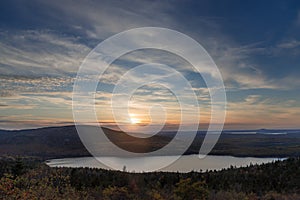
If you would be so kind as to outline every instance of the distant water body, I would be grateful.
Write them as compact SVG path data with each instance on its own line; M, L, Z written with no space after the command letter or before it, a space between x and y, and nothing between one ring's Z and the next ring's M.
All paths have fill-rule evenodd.
M199 159L199 155L184 155L171 165L157 171L174 172L183 172L198 171L215 170L219 170L233 166L238 167L242 167L247 166L251 164L261 164L285 159L279 158L266 158L244 157L220 156L207 156L203 159ZM149 163L154 166L158 163L165 161L169 159L173 160L172 156L155 156L151 157L126 158L110 157L102 157L100 159L117 166L117 170L123 170L125 167L127 172L144 172L144 169L149 167ZM51 167L70 167L74 168L83 167L95 168L110 169L106 166L100 163L95 158L91 157L81 157L79 158L73 158L53 159L46 162L47 165ZM148 165L143 167L143 164Z

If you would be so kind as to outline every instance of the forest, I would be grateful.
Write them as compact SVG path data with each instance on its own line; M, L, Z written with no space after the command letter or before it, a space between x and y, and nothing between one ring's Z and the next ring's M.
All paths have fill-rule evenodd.
M50 127L27 130L10 131L4 130L0 130L0 155L27 156L32 156L42 158L45 160L59 158L80 157L91 156L82 143L77 133L75 126L62 126L60 127ZM227 132L223 132L218 141L210 153L210 155L229 155L237 157L272 157L277 158L296 157L300 156L300 130L289 130L288 134L280 134L276 135L268 134L249 134L241 133L230 134ZM152 137L144 139L131 137L123 132L106 128L102 128L109 140L121 148L132 152L143 153L155 151L169 143L177 132L162 132ZM198 154L206 132L199 131L190 147L186 150L185 154ZM102 149L100 156L108 155L113 156L108 144L102 144L103 146L107 145L107 148ZM170 153L173 155L179 155L182 153L174 151ZM97 127L89 126L92 132Z
M18 157L2 156L0 160L0 199L95 199L114 200L137 199L154 199L158 200L162 199L177 200L197 199L202 200L232 200L230 199L253 200L258 199L269 200L300 199L300 158L296 157L281 161L259 165L252 165L241 168L232 167L228 169L224 169L219 171L192 172L186 173L163 172L141 173L129 173L125 171L118 171L88 168L50 168L40 158L30 157Z

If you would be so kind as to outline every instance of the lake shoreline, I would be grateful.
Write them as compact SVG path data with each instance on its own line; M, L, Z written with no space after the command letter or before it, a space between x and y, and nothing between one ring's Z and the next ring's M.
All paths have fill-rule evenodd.
M234 154L212 153L214 154L212 154L210 153L206 156L228 156L240 158L247 158L251 157L256 158L288 158L299 157L297 156L293 156L287 155L283 156L282 154L278 155L274 154L266 155L248 154L244 154L242 155L238 154L238 155ZM90 157L95 157L91 155L69 155L71 156L65 155L67 156L51 156L48 158L42 159L45 160L59 159L66 158L73 158ZM185 156L192 155L199 155L199 154L191 152L190 153L186 153L182 154ZM179 156L175 154L171 154L169 155L154 155L157 156ZM109 155L104 155L100 157L117 157L119 156Z
M81 167L106 169L111 170L124 171L124 168L128 170L128 172L140 172L138 173L146 172L157 171L155 170L166 172L179 172L186 173L192 171L200 172L204 171L217 170L227 169L233 166L237 168L241 167L245 167L251 165L268 163L286 159L288 158L267 158L245 157L244 158L229 156L213 156L209 155L204 158L199 159L199 156L194 154L195 155L172 156L156 156L123 158L110 156L106 157L89 157L67 158L45 160L45 164L51 167L62 167L81 168ZM159 166L163 163L162 167ZM165 162L167 164L164 166ZM167 163L170 161L170 164Z

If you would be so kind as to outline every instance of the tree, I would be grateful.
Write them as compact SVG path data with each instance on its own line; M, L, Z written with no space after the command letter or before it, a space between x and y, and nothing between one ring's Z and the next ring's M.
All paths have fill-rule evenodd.
M181 200L191 199L192 200L202 200L207 199L209 194L208 190L207 185L203 182L198 181L193 183L191 180L191 178L186 178L188 179L180 179L180 181L176 184L176 188L174 191L177 198Z
M12 173L14 177L15 178L23 173L24 169L24 165L21 159L19 158L17 158L17 159L14 166L12 168Z
M128 191L126 187L119 187L113 186L109 186L109 187L104 189L103 192L103 196L105 200L125 200L130 199L129 196L129 195Z

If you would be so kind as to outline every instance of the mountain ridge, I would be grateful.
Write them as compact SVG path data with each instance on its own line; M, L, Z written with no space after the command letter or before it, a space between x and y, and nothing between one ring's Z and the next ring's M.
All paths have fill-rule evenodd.
M31 156L40 157L44 159L72 157L92 156L84 146L80 138L74 125L69 126L44 127L35 129L0 131L0 156L7 155ZM210 154L213 155L229 155L241 157L245 157L249 156L256 157L292 157L300 155L300 132L295 131L291 133L274 135L270 134L221 134L219 140ZM124 132L103 128L106 135L110 140L121 148L131 152L140 153L145 153L157 150L169 143L173 138L176 132L166 134L162 133L149 138L136 138L128 135ZM184 154L198 154L203 140L205 136L204 132L200 132L195 138L192 144ZM111 155L107 144L107 149L104 143L102 148L105 154Z

